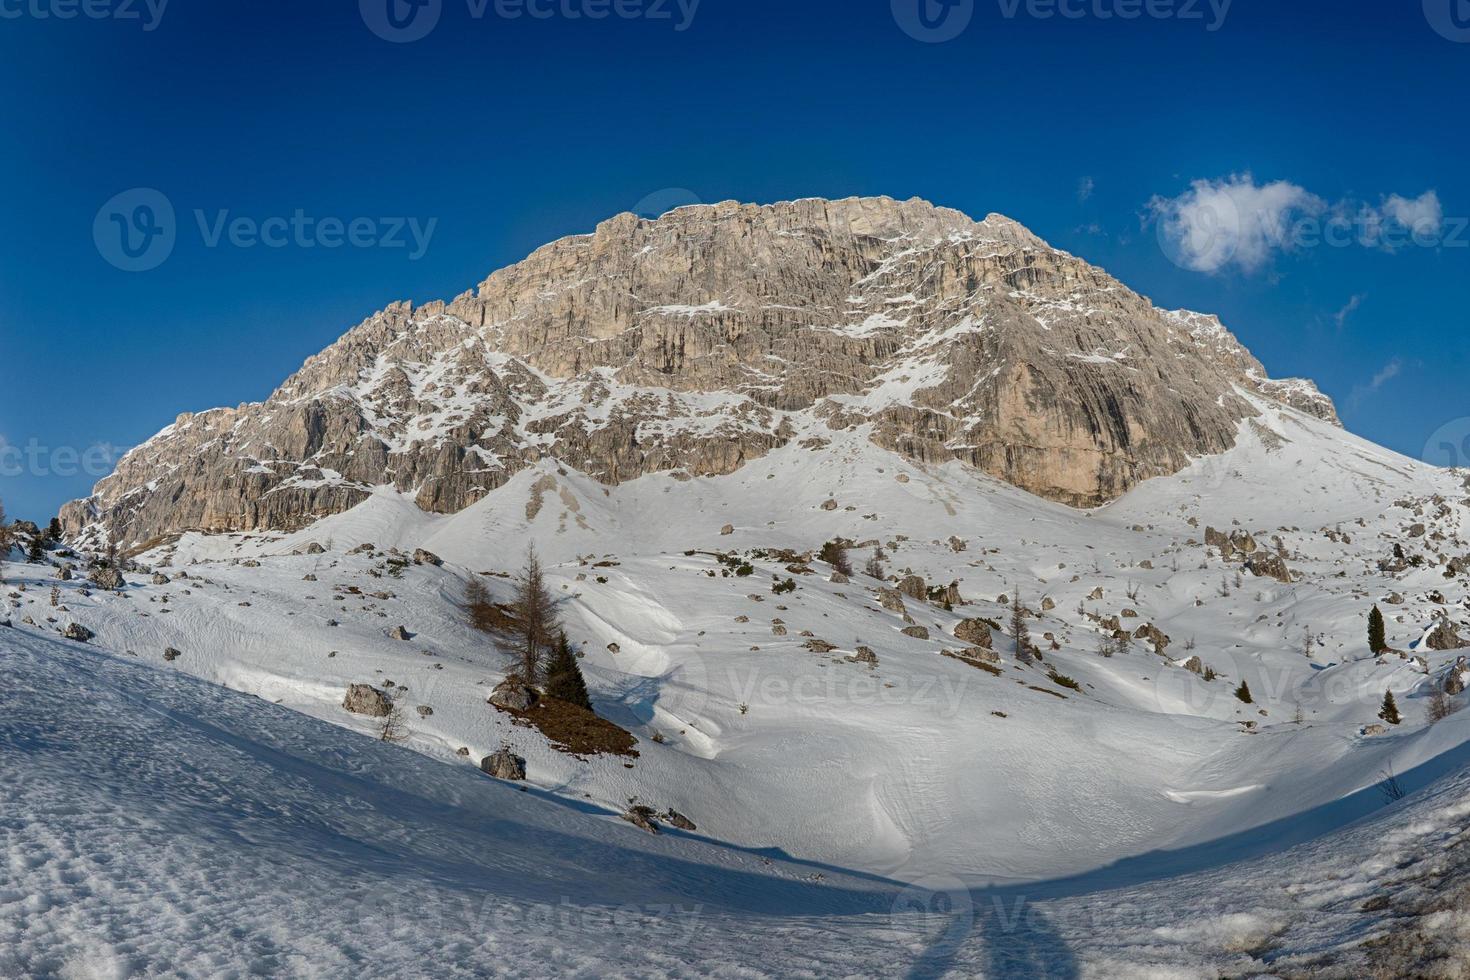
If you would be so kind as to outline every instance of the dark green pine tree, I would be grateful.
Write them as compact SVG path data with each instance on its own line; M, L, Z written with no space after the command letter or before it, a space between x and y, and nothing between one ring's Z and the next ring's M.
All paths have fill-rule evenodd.
M566 635L561 633L545 669L546 679L545 691L548 696L580 706L589 711L593 710L584 679L576 658L569 645Z
M1388 649L1386 639L1384 618L1376 604L1370 612L1368 623L1368 640L1371 652L1375 654L1381 653Z
M31 540L27 554L27 561L31 563L38 563L44 560L45 554L41 539L39 535Z
M1391 725L1399 725L1402 720L1394 697L1391 690L1386 692L1379 718Z
M59 518L53 517L50 521L46 533L46 538L48 542L57 543L61 541L63 530Z
M1247 682L1243 681L1235 692L1235 696L1242 702L1246 704L1253 704L1253 696L1250 690Z

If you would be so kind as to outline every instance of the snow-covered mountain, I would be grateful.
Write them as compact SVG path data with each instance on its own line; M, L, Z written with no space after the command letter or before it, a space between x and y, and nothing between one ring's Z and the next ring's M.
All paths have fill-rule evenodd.
M627 215L540 251L447 306L395 307L353 330L261 404L181 418L66 513L76 548L113 540L135 553L121 581L87 582L81 555L0 562L7 589L0 743L26 774L0 811L7 832L40 855L1 896L0 973L146 972L208 920L188 903L218 903L249 927L199 941L197 973L250 956L260 972L411 974L417 956L437 975L937 975L1138 977L1452 975L1464 969L1464 767L1470 760L1469 678L1470 556L1466 475L1406 459L1347 433L1310 381L1275 381L1214 317L1163 310L1008 221L883 200L685 208L650 223ZM586 750L487 702L517 658L470 624L462 599L473 581L504 603L529 547L537 549L599 715L632 735L632 753ZM87 928L98 901L155 864L193 875L173 907L137 896L109 935ZM345 709L354 684L395 702L398 746L378 745L385 722ZM655 839L617 818L635 801L693 825ZM479 772L502 749L525 761L524 795ZM92 832L119 851L134 832L149 848L108 866L79 843ZM645 930L636 944L590 911L626 905ZM1003 628L1018 596L1038 655L1026 657ZM46 829L67 795L86 801L73 838ZM519 916L507 930L462 925L466 906ZM647 912L702 904L698 937L672 935L686 920ZM817 552L841 538L859 571L838 574ZM36 925L8 925L24 894L42 895ZM1379 606L1389 650L1369 650L1367 618ZM557 906L572 922L560 931L523 924ZM147 917L163 925L144 942L127 925ZM364 917L343 925L318 915L333 906ZM240 936L306 935L290 948ZM372 960L357 928L385 937Z
M1309 381L1269 382L1261 365L1212 317L1160 310L1103 271L1040 240L1015 222L995 214L980 222L925 202L878 198L682 208L652 222L624 213L585 235L555 241L449 303L396 304L370 318L306 364L263 403L186 415L121 461L116 472L62 515L68 529L133 547L187 530L293 529L356 505L385 483L410 495L427 512L458 513L539 460L554 458L611 485L656 471L724 476L784 445L799 444L819 458L832 435L862 426L875 443L926 464L956 459L1049 499L1090 507L1232 444L1237 422L1255 411L1235 390L1243 387L1335 421L1332 405Z

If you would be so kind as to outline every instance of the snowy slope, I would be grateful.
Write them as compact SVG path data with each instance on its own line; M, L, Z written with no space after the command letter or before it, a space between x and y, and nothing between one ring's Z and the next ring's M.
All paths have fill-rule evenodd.
M0 754L6 764L0 823L6 861L0 881L0 975L54 978L214 976L541 977L973 976L977 977L1462 976L1470 969L1466 845L1470 773L1464 770L1344 831L1282 854L1184 878L1120 889L1124 868L1043 885L971 890L942 873L897 882L787 862L673 833L652 838L591 806L527 792L224 689L63 640L0 628Z
M121 596L57 582L62 610L49 608L50 569L11 564L13 616L27 632L57 631L74 620L97 632L97 646L134 655L160 671L183 671L368 734L375 724L342 711L347 684L392 682L409 711L410 748L467 767L506 743L528 759L531 784L557 796L619 810L631 796L690 815L710 840L906 879L940 872L974 883L1028 881L1080 874L1146 855L1139 874L1187 871L1222 859L1195 846L1233 837L1233 858L1313 838L1375 808L1370 788L1390 769L1417 788L1447 768L1470 735L1470 711L1429 726L1425 695L1458 655L1425 651L1425 662L1367 654L1364 617L1371 604L1400 592L1403 604L1387 605L1390 644L1406 649L1442 610L1465 617L1464 577L1445 579L1439 554L1462 554L1463 491L1456 476L1404 459L1293 410L1261 402L1262 420L1243 424L1237 449L1151 482L1105 509L1084 513L1035 498L956 464L928 469L875 447L862 429L840 434L818 455L792 446L717 479L653 475L612 488L550 462L522 473L490 497L452 517L427 515L390 490L295 535L190 537L143 558L182 578L157 586L140 574ZM472 575L514 571L532 542L553 565L551 579L600 712L638 735L638 760L570 757L484 703L512 661L466 625L456 602ZM875 601L880 582L861 575L844 585L758 557L751 578L724 577L713 550L814 549L836 535L885 546L888 571L957 585L966 602L951 611L909 599L907 613L931 638L904 635L905 619ZM963 616L1006 617L1000 595L1018 590L1058 647L1041 667L1021 666L997 634L998 676L942 654L965 646L951 635ZM1204 526L1253 531L1265 549L1276 535L1300 579L1289 584L1248 574L1203 547ZM1112 658L1099 656L1108 616L1131 630L1151 622L1173 639L1163 657L1141 640ZM1396 540L1427 556L1423 566L1388 575L1377 569ZM1387 734L1364 734L1391 688L1407 722ZM437 552L446 566L410 565L394 576L385 548ZM1179 665L1193 655L1221 676L1209 683ZM877 653L876 668L849 661L860 644ZM772 577L797 581L795 594L774 595ZM1255 695L1249 706L1232 695L1243 679ZM1058 686L1047 671L1076 680L1080 692ZM809 638L835 645L829 654L805 649ZM405 643L386 634L401 623L413 636ZM1427 521L1433 530L1411 539L1410 525ZM507 582L485 579L503 599Z

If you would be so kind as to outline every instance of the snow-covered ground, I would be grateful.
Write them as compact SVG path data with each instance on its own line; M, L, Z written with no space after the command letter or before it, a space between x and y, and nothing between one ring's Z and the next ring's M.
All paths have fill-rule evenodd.
M1119 890L1112 870L1060 882L974 890L941 873L902 882L779 859L676 832L650 837L592 805L506 784L201 681L55 638L7 629L0 641L0 748L6 767L0 802L0 976L106 978L169 976L415 977L504 976L669 977L857 976L976 977L1463 976L1470 967L1466 843L1470 774L1464 770L1348 829L1283 853L1205 873Z
M1260 972L1272 961L1362 942L1390 912L1360 910L1365 898L1410 891L1463 826L1470 711L1430 724L1427 695L1459 655L1416 648L1437 614L1466 618L1465 575L1445 577L1445 559L1465 555L1463 478L1392 454L1297 412L1264 403L1235 448L1088 513L1045 502L954 464L929 469L872 446L862 430L831 433L818 453L794 445L719 479L660 474L611 488L548 462L451 518L426 514L392 491L293 535L189 536L138 559L172 580L133 572L121 594L55 580L52 567L5 563L13 630L0 630L0 652L16 665L1 733L28 775L3 802L6 834L62 848L62 858L10 859L20 896L0 905L1 943L22 972L59 973L72 955L127 970L220 920L190 974L256 962L273 972L455 975L452 971L862 975L1028 975L1195 976ZM473 576L504 600L529 544L542 554L599 712L637 735L639 757L571 757L485 702L512 659L467 625L458 601ZM635 954L619 950L627 931L570 911L571 926L524 918L561 900L583 905L702 905L699 940L683 945L666 915ZM1046 662L1027 666L997 631L997 671L956 659L955 625L969 616L1003 621L1018 589ZM904 614L884 608L861 564L880 543L888 572L960 589L953 610L908 598ZM404 747L372 743L377 724L341 708L351 682L391 689L408 709ZM1251 534L1299 575L1292 583L1254 575L1204 547L1205 527ZM615 818L631 797L693 817L699 831L652 839ZM118 925L135 923L132 901L157 941L109 939L87 953L88 915L119 905ZM790 560L839 535L860 543L851 582L831 582L825 564ZM473 765L504 744L528 760L527 794L483 778ZM353 887L403 896L401 916L352 926ZM1151 623L1172 639L1162 656L1144 639L1103 657L1104 619L1132 630ZM518 913L509 931L461 921L467 900ZM1377 601L1398 656L1368 653L1365 616ZM1405 723L1377 733L1379 702L1392 689ZM73 621L97 633L90 650L56 636ZM1384 808L1387 773L1420 799ZM732 576L714 553L741 552L755 573ZM1421 563L1385 573L1395 542ZM403 563L415 547L437 553L445 565ZM159 863L188 881L160 892ZM1219 676L1210 682L1182 666L1193 656ZM876 667L850 659L861 644L878 655ZM93 835L112 863L83 856ZM195 677L294 711L195 683Z

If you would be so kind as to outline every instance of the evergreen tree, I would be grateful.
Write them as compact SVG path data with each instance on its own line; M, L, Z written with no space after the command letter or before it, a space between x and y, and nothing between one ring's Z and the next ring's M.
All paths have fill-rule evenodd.
M1018 591L1012 601L1009 634L1015 645L1017 656L1020 661L1029 664L1034 660L1034 651L1025 620L1026 612Z
M1378 654L1387 650L1384 618L1379 608L1375 605L1369 614L1368 627L1368 640L1371 652Z
M580 706L589 711L593 710L584 679L575 655L571 649L566 634L562 632L546 666L546 679L545 692L548 696Z
M1393 694L1390 689L1385 695L1379 717L1390 725L1399 725L1402 719Z
M1248 704L1253 704L1253 696L1247 682L1243 680L1234 693L1237 698L1243 703Z
M58 543L62 540L63 529L58 517L52 517L46 531L46 540L51 543Z
M0 560L4 560L8 557L7 553L12 543L12 530L7 523L3 503L0 503Z
M32 539L29 546L27 554L27 561L33 563L39 563L44 560L45 554L41 538L38 536Z
M847 545L839 539L825 543L819 554L819 560L826 562L837 572L846 576L851 576L853 571L847 550Z
M557 627L555 611L552 597L545 584L542 567L534 549L529 549L526 564L517 579L514 609L516 621L515 636L522 667L522 681L534 686L540 677L542 661L553 645Z

